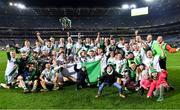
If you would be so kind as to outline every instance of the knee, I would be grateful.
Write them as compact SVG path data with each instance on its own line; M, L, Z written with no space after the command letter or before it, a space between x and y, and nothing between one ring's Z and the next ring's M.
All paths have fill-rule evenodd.
M23 77L22 76L18 76L17 79L17 80L21 81L19 80L23 80Z

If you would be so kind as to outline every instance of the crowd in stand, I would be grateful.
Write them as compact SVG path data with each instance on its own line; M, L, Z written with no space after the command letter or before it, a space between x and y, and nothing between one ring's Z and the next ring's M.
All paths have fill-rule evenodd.
M118 38L118 42L113 35L105 37L101 37L101 35L98 31L96 39L90 38L82 38L79 32L77 42L73 41L70 33L67 33L67 39L60 38L58 44L55 43L55 38L46 39L42 39L40 34L38 31L36 34L37 39L33 45L27 40L24 41L24 44L21 48L18 44L14 45L10 44L6 46L8 60L7 65L5 72L5 76L6 84L0 84L5 88L10 89L16 87L23 88L24 92L25 93L42 91L43 92L53 90L58 90L62 88L67 81L71 81L76 83L77 90L92 86L88 79L87 69L81 64L85 62L90 62L101 61L101 73L97 79L98 92L97 93L96 98L100 97L102 93L103 88L107 85L109 86L113 85L118 89L120 97L125 98L129 92L136 91L142 95L147 92L147 98L150 98L154 96L158 96L157 101L162 101L164 98L164 94L166 90L174 89L169 83L168 78L168 72L166 66L166 62L167 56L166 52L174 53L180 50L179 48L173 48L163 41L163 36L153 36L149 34L144 40L139 36L137 30L133 39L127 40L123 37ZM73 65L73 70L78 74L75 76L73 76L66 74L65 70L69 65Z

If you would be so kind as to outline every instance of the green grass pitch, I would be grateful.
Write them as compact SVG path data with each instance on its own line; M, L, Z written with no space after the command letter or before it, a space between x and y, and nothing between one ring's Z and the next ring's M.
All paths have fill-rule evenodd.
M119 109L143 109L141 108L150 109L180 109L180 53L176 53L174 54L168 54L168 68L169 74L168 79L175 89L174 91L171 91L165 94L165 100L162 102L156 102L156 98L148 99L146 99L146 95L142 96L136 93L131 93L133 94L128 95L126 99L123 99L119 97L116 88L110 87L105 88L103 92L103 97L98 98L100 99L95 99L95 96L97 92L97 88L88 88L77 91L75 91L75 85L68 86L63 89L63 90L47 92L45 93L36 93L24 94L22 93L22 89L16 89L8 90L1 88L0 89L0 109L16 109L20 108L25 109L60 109L58 108L64 109L68 109L72 108L77 109L85 109L83 108L92 109L106 109L110 108ZM4 82L4 73L6 65L6 61L7 61L5 52L0 52L0 82Z

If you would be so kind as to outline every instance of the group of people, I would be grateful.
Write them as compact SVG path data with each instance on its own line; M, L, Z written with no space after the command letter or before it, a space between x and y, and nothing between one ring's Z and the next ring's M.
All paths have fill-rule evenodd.
M100 97L105 86L109 86L113 85L117 88L120 97L125 98L129 92L134 91L138 91L142 96L147 90L147 98L150 98L154 96L158 96L157 101L162 101L164 98L164 91L174 87L169 84L168 77L168 72L166 66L166 60L167 56L166 52L174 53L180 50L179 48L172 48L169 44L165 43L162 36L158 36L156 40L154 40L152 35L147 35L146 40L143 40L140 35L136 33L133 38L128 40L123 37L117 38L112 35L105 37L101 36L100 32L97 33L97 37L95 39L91 38L85 38L81 36L81 33L78 33L77 41L73 41L70 33L67 33L67 38L60 38L58 42L52 37L49 39L42 39L40 34L38 31L36 34L37 39L34 44L30 44L30 41L26 40L25 39L24 44L21 48L18 44L14 45L7 45L7 56L8 60L7 65L5 72L5 76L6 84L1 84L1 86L9 89L14 87L18 87L23 88L24 92L25 93L43 91L58 90L62 88L67 81L71 81L76 83L76 88L77 90L91 86L91 84L89 81L88 72L82 64L86 62L90 62L101 61L101 73L97 79L98 92L97 93L96 98ZM66 70L68 66L72 66L72 70L76 72L76 76L69 75Z

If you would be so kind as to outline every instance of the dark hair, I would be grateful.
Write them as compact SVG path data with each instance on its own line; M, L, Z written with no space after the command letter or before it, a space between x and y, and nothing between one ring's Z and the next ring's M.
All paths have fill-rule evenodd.
M120 37L120 41L122 41L126 39L124 37Z

